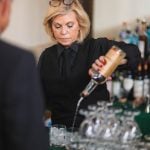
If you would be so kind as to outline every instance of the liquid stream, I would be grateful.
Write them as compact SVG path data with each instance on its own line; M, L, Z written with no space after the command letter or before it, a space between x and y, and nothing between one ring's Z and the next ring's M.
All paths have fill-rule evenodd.
M79 109L80 104L84 98L85 97L80 97L80 99L78 101L76 108L75 114L73 120L72 129L72 133L74 131L75 125L76 120L78 111Z

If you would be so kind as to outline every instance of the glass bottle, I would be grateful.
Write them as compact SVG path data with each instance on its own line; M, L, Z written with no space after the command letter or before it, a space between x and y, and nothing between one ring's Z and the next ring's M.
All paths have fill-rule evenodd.
M144 70L143 83L144 84L143 87L143 94L144 98L149 94L150 90L150 80L148 74L148 61L145 60L144 65Z
M145 20L144 19L141 23L141 25L139 33L139 41L138 46L141 53L141 55L142 59L148 58L147 57L148 49L148 39L146 31L147 29L147 24Z
M128 24L125 20L122 24L121 30L119 34L120 41L122 41L126 43L130 43L130 38L129 37L131 32L128 26Z
M133 95L134 99L133 104L134 107L140 106L143 102L143 84L144 86L143 82L142 67L142 63L139 63L137 71L135 74L134 80L133 91Z
M120 83L119 77L120 75L118 70L114 72L112 76L112 81L113 79L112 86L112 93L114 101L118 101L120 93L121 85L121 81Z
M139 34L140 28L140 23L141 21L138 17L136 20L135 33Z
M108 78L121 62L122 59L126 56L125 52L123 52L120 48L116 46L112 46L109 51L108 51L104 57L105 57L106 63L100 70L100 71L95 73L92 77L92 78L89 83L82 92L81 95L81 97L85 97L89 95L99 84L101 84L105 83L106 79Z
M149 93L146 97L146 106L145 111L146 113L150 113L150 96Z
M133 75L132 71L131 70L127 70L125 73L123 82L123 86L126 93L127 98L128 100L132 100L133 85L134 84Z

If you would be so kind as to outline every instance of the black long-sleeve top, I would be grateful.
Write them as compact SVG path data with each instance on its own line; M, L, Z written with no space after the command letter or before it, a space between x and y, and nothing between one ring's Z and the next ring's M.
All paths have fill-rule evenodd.
M107 38L101 38L95 39L91 38L91 39L86 40L82 43L78 44L76 42L75 54L73 57L73 65L71 68L71 72L67 78L63 78L60 72L60 54L62 50L59 45L54 45L48 48L41 54L38 66L39 68L42 83L45 95L46 102L47 108L51 110L52 114L52 120L53 124L64 124L68 127L72 127L73 120L78 100L79 100L81 91L83 90L90 80L90 76L88 75L88 71L94 61L100 56L104 56L107 51L114 45L116 45L126 52L126 57L128 61L127 64L122 66L124 68L129 68L133 70L136 68L140 60L140 53L138 49L135 45L127 44L106 39ZM109 100L109 93L106 87L106 84L102 84L97 87L92 93L81 102L80 108L87 108L88 105L98 103L96 101ZM76 126L78 127L83 119L83 117L78 114L75 127Z

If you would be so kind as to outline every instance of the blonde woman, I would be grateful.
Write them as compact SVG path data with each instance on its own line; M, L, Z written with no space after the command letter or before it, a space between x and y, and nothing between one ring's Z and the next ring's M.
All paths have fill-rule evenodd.
M129 67L132 69L136 67L140 58L140 54L138 49L136 46L110 40L106 38L100 38L96 39L92 38L88 39L86 38L89 32L90 27L90 23L89 18L82 6L78 0L72 1L71 5L66 5L64 0L51 0L50 3L47 16L45 17L44 24L47 32L51 39L51 40L55 40L56 44L44 50L40 57L39 63L38 65L41 79L45 95L46 103L47 108L51 110L52 114L52 120L53 124L64 124L68 127L72 126L73 120L74 115L77 103L79 99L81 91L83 90L90 80L90 76L92 75L91 67L92 65L92 69L97 70L104 64L103 62L104 60L102 56L109 50L112 45L116 45L123 49L127 53L126 62L128 62L121 67ZM96 104L100 100L109 100L109 92L108 92L105 84L98 86L91 95L90 95L81 103L80 108L85 108L91 104ZM83 119L81 115L78 114L75 126L78 127ZM57 3L57 5L53 4Z

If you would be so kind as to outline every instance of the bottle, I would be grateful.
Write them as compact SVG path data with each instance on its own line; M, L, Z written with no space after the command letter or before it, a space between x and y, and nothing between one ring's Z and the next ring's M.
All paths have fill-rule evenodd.
M140 106L143 102L143 84L144 86L143 82L142 67L142 62L140 62L138 66L137 73L136 71L135 76L133 88L133 95L134 99L133 104L135 107Z
M146 104L145 111L146 113L150 113L150 96L149 93L146 97Z
M129 43L132 44L139 46L138 45L139 41L139 37L137 33L135 32L131 32L129 36Z
M148 61L145 60L144 65L144 69L143 82L144 86L143 84L143 95L145 99L148 94L149 94L150 90L150 80L148 74Z
M150 22L147 26L147 31L146 34L147 32L148 42L148 57L150 57Z
M110 98L111 100L113 96L112 89L112 80L108 80L106 83L107 87L108 92L109 91Z
M141 21L138 17L136 20L135 33L139 34L140 28L140 23Z
M148 55L148 39L146 31L147 31L147 24L145 20L144 19L141 23L141 25L139 33L139 41L138 46L141 53L141 57L142 59L146 59Z
M114 74L113 72L112 78L113 82L112 83L112 94L115 101L118 101L120 96L121 83L119 79L119 75L120 76L118 69L117 72L116 70Z
M148 75L150 79L150 73L149 74L150 71L150 54L147 60L148 64L148 68L147 72L149 73Z
M120 48L116 46L112 46L109 51L108 51L104 57L105 57L106 63L100 70L99 72L94 73L94 76L93 74L92 78L89 83L82 92L81 94L81 98L82 96L83 98L87 96L100 84L106 83L105 82L107 78L108 78L121 62L122 59L126 56L125 52L120 49Z
M127 98L128 100L132 100L132 91L134 82L133 78L133 74L131 70L127 70L125 73L123 82L123 86L126 93Z
M120 82L120 86L119 95L119 102L122 106L122 108L125 108L123 109L127 108L127 105L126 104L128 99L127 98L127 93L124 87L124 72L120 72L119 78Z
M122 26L121 30L119 34L120 41L122 41L126 43L130 43L130 41L129 36L131 32L128 26L128 24L125 20L122 24Z

